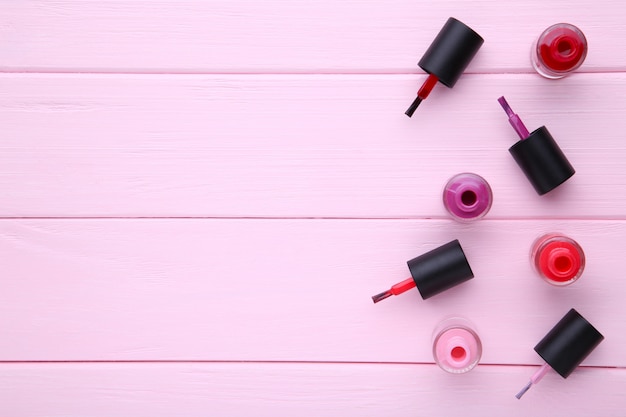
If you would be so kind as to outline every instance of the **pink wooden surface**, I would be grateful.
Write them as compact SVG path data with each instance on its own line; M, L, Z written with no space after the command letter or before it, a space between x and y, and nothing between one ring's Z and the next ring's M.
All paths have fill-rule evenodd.
M3 397L12 400L0 403L0 414L34 417L53 415L107 417L114 415L203 417L209 415L247 416L341 415L351 416L474 415L504 415L514 417L562 415L564 408L570 416L600 415L604 417L622 417L626 377L624 369L596 369L583 367L569 377L565 387L562 378L553 373L548 374L537 388L526 394L525 401L518 401L511 395L528 376L529 367L511 366L480 366L463 376L446 374L436 366L419 364L219 363L55 363L51 364L4 364L0 379Z
M4 201L0 213L9 217L83 216L130 217L145 216L194 217L445 217L439 195L447 179L459 171L476 171L489 180L497 197L490 218L554 217L623 218L626 211L626 171L622 170L626 154L622 132L626 132L626 101L609 99L626 88L626 74L576 74L555 84L531 74L467 75L452 91L438 85L415 119L408 119L403 113L424 77L409 75L196 75L0 75L6 93L0 97L0 112L5 134L0 146L0 184ZM496 99L504 93L532 129L546 124L570 157L579 174L556 192L539 199L506 151L517 139Z
M583 29L592 46L583 72L626 70L622 52L626 47L626 32L620 0L556 0L548 2L542 0L504 1L482 0L439 0L435 2L420 0L317 0L266 0L49 0L22 0L3 3L3 23L0 27L0 37L4 40L2 68L8 71L59 72L207 73L338 73L414 73L419 59L447 18L453 15L475 28L487 41L471 66L469 72L531 72L528 57L530 45L536 36L551 24L563 21L574 22Z
M622 243L626 236L626 148L623 143L626 84L626 25L621 1L392 1L114 0L25 0L4 3L0 20L0 196L0 416L250 416L389 415L623 416L626 405L624 298ZM505 151L516 139L495 99L504 94L531 129L546 124L577 168L577 174L556 192L539 199ZM467 22L486 38L485 45L453 91L439 85L411 120L402 115L424 78L415 63L450 14ZM570 307L578 308L607 338L567 381L551 373L520 402L513 397L541 361L531 348ZM474 280L426 302L415 291L373 306L369 297L408 275L405 260L459 237L476 275ZM579 25L588 37L591 50L581 71L562 81L547 81L532 73L527 55L533 38L548 25L564 20ZM556 229L580 241L589 259L582 280L567 288L550 287L532 274L528 261L529 244L540 234ZM456 313L475 321L485 346L482 363L466 376L447 375L432 363L430 332L440 320ZM496 194L493 209L485 220L465 226L447 219L439 198L444 181L459 171L474 171L488 178Z
M626 235L626 223L620 221L487 220L462 227L450 220L257 220L191 219L89 220L3 220L0 244L5 274L13 278L0 295L0 327L12 336L0 340L0 361L75 360L206 360L374 362L432 362L431 334L438 321L450 314L464 314L478 326L485 345L483 364L540 364L532 347L571 306L599 325L607 339L585 363L597 366L626 366L623 348L626 343L621 312L626 289L618 284L622 248L612 244ZM423 302L416 290L373 306L370 296L409 276L406 260L458 237L477 278L442 295ZM589 257L583 279L568 288L550 287L532 273L527 256L534 238L550 230L565 231L580 242Z

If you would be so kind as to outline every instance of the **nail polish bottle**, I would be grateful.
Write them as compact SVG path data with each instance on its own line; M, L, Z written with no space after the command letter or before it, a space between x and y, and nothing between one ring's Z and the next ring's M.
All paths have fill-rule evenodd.
M434 360L440 368L447 372L456 374L465 373L473 369L478 363L481 357L482 351L482 345L474 326L466 319L458 317L454 317L443 321L436 327L433 336L433 352Z
M559 79L569 74L581 66L586 57L588 48L586 38L580 29L573 25L566 23L560 23L551 26L544 31L534 43L531 50L531 62L535 70L541 75L546 78L553 79Z
M407 116L411 117L421 102L426 99L438 81L450 88L454 86L484 42L484 39L468 26L451 16L444 25L417 65L430 75L419 90L415 99L405 113Z
M582 275L585 265L585 256L581 247L577 242L570 238L561 234L551 233L538 237L532 245L531 254L531 263L536 272L547 282L556 286L566 286L576 281Z
M479 219L485 216L491 207L493 198L491 188L484 178L474 173L462 173L454 176L448 181L444 188L443 195L443 202L446 209L455 220L462 222L468 222Z
M562 378L567 378L590 353L604 340L604 336L581 315L575 309L571 309L548 333L533 349L546 361L541 367L531 378L529 382L521 391L516 394L516 398L520 399L531 387L540 381L550 368L554 369Z
M500 97L498 101L507 114L509 122L521 139L509 148L509 152L539 195L545 194L559 186L575 174L575 170L545 126L542 126L530 133L519 117L511 108L504 97Z
M412 277L392 286L390 289L371 297L374 303L381 301L393 295L399 295L410 289L416 287L424 300L466 281L474 277L473 273L458 240L454 240L406 262Z

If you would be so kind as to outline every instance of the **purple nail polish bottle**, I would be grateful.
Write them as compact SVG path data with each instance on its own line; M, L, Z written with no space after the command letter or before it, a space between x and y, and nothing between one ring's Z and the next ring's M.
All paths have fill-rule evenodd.
M486 180L480 176L472 173L462 173L454 176L449 180L444 189L443 194L443 202L445 207L454 219L461 222L467 222L480 219L487 214L491 207L493 199L492 191Z

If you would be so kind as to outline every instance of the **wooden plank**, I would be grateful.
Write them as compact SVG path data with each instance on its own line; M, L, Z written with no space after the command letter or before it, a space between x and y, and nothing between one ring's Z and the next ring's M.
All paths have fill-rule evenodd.
M587 360L587 365L626 366L622 348L626 343L622 315L626 286L620 278L623 239L626 234L626 221L484 221L464 226L441 220L175 220L0 220L0 259L3 281L0 297L0 360L235 360L413 362L432 362L431 337L434 327L447 316L461 314L477 324L484 346L484 364L537 364L541 361L532 348L571 307L580 310L607 338ZM456 238L462 243L476 278L446 293L423 302L415 290L373 306L370 296L409 276L405 261ZM584 276L575 284L565 288L552 287L533 274L527 257L534 238L549 231L562 231L580 242L588 257Z
M580 368L566 380L551 372L519 402L513 396L525 383L533 369L528 367L479 366L466 375L449 375L433 365L328 364L182 363L121 364L109 363L97 364L64 363L60 364L1 364L0 369L0 413L17 417L36 417L44 415L79 415L100 416L123 415L128 417L185 415L190 417L211 415L228 416L302 416L339 415L362 416L382 415L394 417L421 415L436 416L463 415L467 416L506 415L511 417L568 415L573 417L600 414L606 417L621 417L626 406L626 370Z
M441 0L435 8L429 1L402 0L290 1L221 0L115 1L89 0L33 0L5 2L0 23L0 35L3 40L1 69L5 71L134 72L409 72L421 73L416 64L448 17L452 15L467 23L485 38L485 43L468 72L531 72L529 53L533 40L550 25L564 21L578 25L588 37L590 50L582 71L613 71L626 69L626 56L615 52L626 50L626 28L623 24L623 14L614 0L553 2L549 3L539 0L520 0L501 2L478 0L468 3L462 0Z
M491 182L496 197L490 218L568 217L624 218L626 211L626 172L623 168L626 152L621 132L626 131L625 74L578 74L554 84L529 75L470 75L453 90L437 89L411 120L402 114L413 96L414 80L409 76L340 75L204 76L3 75L0 111L4 134L0 146L0 217L71 217L75 216L132 217L240 216L245 217L446 217L440 198L444 183L457 172L475 171ZM543 198L536 195L506 150L517 139L495 99L504 93L531 130L545 123L578 170L576 175L562 187Z

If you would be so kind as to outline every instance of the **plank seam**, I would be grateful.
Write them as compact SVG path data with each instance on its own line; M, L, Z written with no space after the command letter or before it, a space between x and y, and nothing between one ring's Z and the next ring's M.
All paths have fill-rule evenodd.
M0 216L0 221L12 221L47 220L60 221L65 220L69 221L94 220L197 220L248 220L252 221L259 220L282 221L286 220L321 221L418 221L432 220L435 221L454 220L447 216L409 217L363 217L307 216L282 216L278 217L268 216L108 216L104 217L94 216L65 216L61 217L49 216L19 216L14 217L8 216ZM595 217L591 216L569 217L492 217L481 220L484 221L501 221L505 222L514 221L584 221L605 222L626 221L626 216L609 216Z
M437 365L433 362L399 362L395 361L387 362L353 361L291 361L269 360L43 360L39 361L35 360L20 360L16 361L0 360L0 366L8 364L97 364L202 364L252 364L287 365L391 365L407 366L414 365ZM481 363L477 366L484 367L514 367L535 368L539 366L538 364L516 364L494 363ZM578 367L585 369L626 369L626 367L616 366L584 365Z
M234 71L230 72L218 71L213 72L209 71L165 71L157 69L153 71L147 70L130 71L128 70L112 70L110 71L98 70L71 71L67 70L29 70L13 69L9 70L0 68L0 74L7 75L19 75L23 74L34 75L168 75L172 76L181 75L209 75L213 76L246 75L252 76L261 75L370 75L427 75L422 72L408 71L404 70L400 71L335 71L297 71L293 70L283 71ZM469 71L464 73L464 75L536 75L536 72L529 70L505 70L503 71L479 71L475 72ZM578 74L617 74L626 73L626 67L610 69L606 68L601 68L594 70L575 71Z

